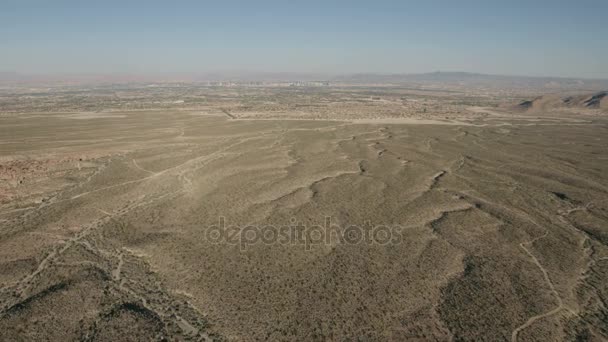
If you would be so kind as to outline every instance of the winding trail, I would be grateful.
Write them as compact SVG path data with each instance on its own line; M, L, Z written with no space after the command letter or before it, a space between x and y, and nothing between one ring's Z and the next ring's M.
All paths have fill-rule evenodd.
M539 261L527 247L526 249L526 245L531 245L535 242L549 235L547 230L543 235L529 241L520 243L519 246L526 252L533 262L541 271L545 280L557 302L557 307L551 310L541 314L530 317L526 322L515 329L511 335L511 341L514 342L518 341L518 336L520 332L529 327L537 321L544 318L554 315L565 309L576 315L575 313L564 305L561 297L557 291L546 270Z
M139 165L135 159L132 159L132 161L135 167L140 170L153 175L156 173L149 170L143 168Z

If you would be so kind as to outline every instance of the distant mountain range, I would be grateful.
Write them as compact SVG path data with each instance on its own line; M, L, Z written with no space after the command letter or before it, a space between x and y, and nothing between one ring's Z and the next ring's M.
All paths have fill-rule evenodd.
M234 72L199 73L131 74L37 74L25 74L10 72L0 72L0 85L82 84L142 83L151 82L206 82L210 81L227 82L264 82L327 81L340 84L407 85L445 85L469 87L510 88L524 88L566 90L603 90L608 89L608 79L596 79L494 75L463 72L438 72L414 74L377 74L371 73L349 74L335 76L307 73L257 72L236 71Z
M608 89L608 80L604 79L594 79L572 78L519 76L495 75L461 72L431 72L433 73L410 74L358 74L342 76L336 78L333 80L348 83L403 84L421 84L425 85L440 84L445 84L475 87L526 88L566 89L595 90L604 89Z

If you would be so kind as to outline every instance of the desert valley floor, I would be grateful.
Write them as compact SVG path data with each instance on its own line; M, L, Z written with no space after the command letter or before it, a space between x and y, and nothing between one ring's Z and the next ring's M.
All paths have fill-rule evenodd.
M355 120L239 119L220 111L212 113L189 110L155 110L67 113L35 113L0 116L0 210L0 334L5 341L38 340L258 340L479 340L493 341L608 340L608 120L601 116L582 118L487 113L482 117L473 116L484 109L475 109L470 120ZM400 227L398 243L345 243L341 241L312 244L306 242L233 244L204 238L219 219L237 227L291 224L322 225L327 218L340 229L368 224Z

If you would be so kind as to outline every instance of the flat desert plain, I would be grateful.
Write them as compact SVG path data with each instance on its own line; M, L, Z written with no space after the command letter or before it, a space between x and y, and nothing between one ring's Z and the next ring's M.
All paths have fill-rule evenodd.
M305 116L308 107L299 107L296 115L245 108L252 115L242 115L228 104L214 110L185 108L49 112L35 110L0 115L0 339L7 341L55 340L59 341L180 340L497 341L608 340L608 121L605 114L557 114L500 108L460 107L434 118L432 108L412 117L381 116L331 117L331 107L309 121Z

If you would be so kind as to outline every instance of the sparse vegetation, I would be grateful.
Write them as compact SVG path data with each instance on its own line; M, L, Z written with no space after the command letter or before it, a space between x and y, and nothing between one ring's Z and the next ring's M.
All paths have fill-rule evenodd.
M606 320L608 249L606 194L608 187L605 96L594 109L579 104L595 95L574 95L565 103L547 100L532 110L516 107L525 97L472 94L459 89L419 89L400 87L325 86L321 88L290 86L208 86L181 84L150 88L144 86L52 89L44 92L19 89L3 90L0 147L0 339L9 340L371 340L608 340ZM291 219L321 226L328 216L341 227L371 223L402 226L400 243L351 245L338 242L307 247L303 244L255 244L246 249L205 240L205 233L221 217L234 226L289 224ZM542 111L558 105L564 109Z

